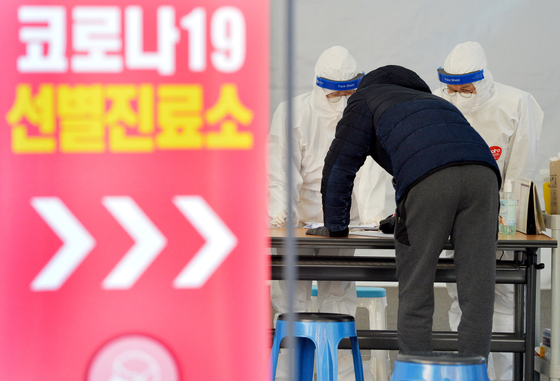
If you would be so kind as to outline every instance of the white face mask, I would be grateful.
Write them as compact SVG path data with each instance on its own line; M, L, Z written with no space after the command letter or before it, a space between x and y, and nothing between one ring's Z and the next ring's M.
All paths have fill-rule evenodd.
M326 98L332 103L336 103L340 101L342 97L343 96L335 96L337 97Z
M347 98L346 96L342 96L340 97L336 97L328 99L330 108L335 111L341 113L343 112L347 104ZM335 101L332 100L335 99L339 98Z
M454 95L456 96L450 97L451 103L457 107L463 114L469 113L475 105L477 100L477 96L476 94L472 94L471 98L466 98L461 96L458 94Z

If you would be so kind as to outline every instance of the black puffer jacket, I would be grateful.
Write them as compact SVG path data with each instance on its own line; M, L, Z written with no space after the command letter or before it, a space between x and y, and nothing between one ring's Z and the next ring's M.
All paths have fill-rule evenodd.
M384 66L365 75L355 94L351 96L342 118L337 126L336 134L325 160L321 189L325 226L332 232L345 230L349 223L351 196L355 174L369 155L394 177L397 203L415 183L436 171L448 166L477 163L489 166L495 170L499 183L501 179L498 167L486 143L470 125L457 108L445 100L432 94L428 86L416 73L399 66Z

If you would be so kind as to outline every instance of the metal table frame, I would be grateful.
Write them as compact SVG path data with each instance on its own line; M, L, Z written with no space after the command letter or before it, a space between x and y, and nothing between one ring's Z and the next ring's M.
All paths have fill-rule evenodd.
M538 288L536 282L536 272L541 266L536 262L538 248L556 248L557 241L543 235L526 235L518 233L510 236L499 235L498 250L511 250L516 253L514 261L497 261L496 276L496 283L515 284L515 312L513 333L492 333L491 352L514 352L514 380L533 381L535 361L534 355L536 294ZM397 282L395 257L371 257L359 256L353 257L297 256L298 280L336 280ZM341 238L310 236L305 236L305 229L294 229L294 235L297 248L380 249L394 249L393 237L370 237L355 235ZM358 330L360 349L398 350L396 331L366 330ZM433 332L433 351L457 351L457 332ZM456 282L456 277L452 258L439 258L435 282ZM284 265L282 256L271 255L271 279L277 280L282 279ZM270 245L277 248L284 246L285 236L285 229L270 229ZM339 347L345 349L350 348L349 340L343 341ZM448 244L445 249L453 250L452 246Z

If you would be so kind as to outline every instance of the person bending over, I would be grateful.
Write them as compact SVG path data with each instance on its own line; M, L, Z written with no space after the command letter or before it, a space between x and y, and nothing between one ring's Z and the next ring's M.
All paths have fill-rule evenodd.
M331 236L344 236L348 234L349 214L354 177L369 155L394 178L396 203L395 246L399 296L397 334L399 351L404 354L432 352L432 324L434 308L433 285L439 256L449 238L455 250L454 260L457 277L458 295L464 313L458 328L458 349L461 354L488 357L491 339L495 278L495 256L498 232L499 190L501 183L500 172L488 146L454 105L432 94L428 86L416 73L403 67L390 65L377 69L364 76L355 94L351 96L325 160L322 177L321 190L325 227L308 230L308 234Z

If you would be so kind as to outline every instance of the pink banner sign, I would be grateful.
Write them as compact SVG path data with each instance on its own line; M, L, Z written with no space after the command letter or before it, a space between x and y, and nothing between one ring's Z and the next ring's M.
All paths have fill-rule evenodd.
M0 373L5 380L168 381L193 380L263 380L267 377L269 305L267 300L266 183L265 141L268 128L268 2L241 0L194 1L188 0L151 1L3 0L0 6L2 29L0 71L0 248Z

